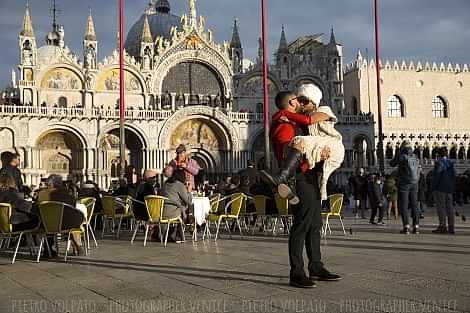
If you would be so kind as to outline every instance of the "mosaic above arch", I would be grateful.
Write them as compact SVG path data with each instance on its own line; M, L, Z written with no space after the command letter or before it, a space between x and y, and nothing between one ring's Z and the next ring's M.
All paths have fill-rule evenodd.
M248 80L244 82L242 88L240 89L242 97L243 96L262 96L263 94L263 81L261 76L255 76L248 79ZM272 80L268 79L268 84L269 96L274 97L279 91L276 85Z
M182 123L182 124L177 127L172 135L170 142L172 150L176 149L181 143L190 147L203 146L207 149L212 150L219 150L220 146L220 142L218 137L211 126L205 121L200 119L193 119Z
M78 90L82 89L83 85L81 79L77 74L70 70L66 68L55 68L48 71L44 76L41 83L41 88L46 89L71 90Z
M117 92L119 89L119 69L109 69L99 75L96 86L96 90L99 91ZM143 92L143 88L141 83L138 77L134 74L129 71L125 70L125 90L132 92Z

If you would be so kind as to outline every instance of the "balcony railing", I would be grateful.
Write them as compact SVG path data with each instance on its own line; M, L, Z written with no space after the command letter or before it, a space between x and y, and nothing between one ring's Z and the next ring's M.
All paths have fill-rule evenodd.
M340 115L338 116L339 120L339 123L344 124L366 124L373 123L374 119L374 115Z
M119 110L102 108L82 108L76 107L69 108L49 107L27 106L18 106L0 105L0 117L14 117L18 116L32 118L45 118L84 119L104 119L115 120L119 119ZM165 120L171 117L175 112L168 110L153 110L127 109L125 112L125 118L128 120ZM228 118L235 122L257 123L263 121L263 113L258 113L227 112Z

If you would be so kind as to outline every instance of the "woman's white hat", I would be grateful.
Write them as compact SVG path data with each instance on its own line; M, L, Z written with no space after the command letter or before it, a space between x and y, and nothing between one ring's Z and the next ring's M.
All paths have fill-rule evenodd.
M312 84L302 84L298 89L297 96L300 97L305 97L316 104L317 105L319 105L323 95L322 91L316 85Z

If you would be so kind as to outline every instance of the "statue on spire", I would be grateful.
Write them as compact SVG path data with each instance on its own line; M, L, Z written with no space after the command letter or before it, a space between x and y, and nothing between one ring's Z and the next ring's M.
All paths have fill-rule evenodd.
M196 4L196 0L189 0L190 15L189 17L190 25L193 27L197 27L197 15Z

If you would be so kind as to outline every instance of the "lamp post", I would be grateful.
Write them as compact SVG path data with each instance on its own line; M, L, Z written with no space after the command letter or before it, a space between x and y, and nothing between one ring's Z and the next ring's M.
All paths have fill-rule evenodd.
M125 154L126 150L125 139L125 97L124 90L125 86L124 67L124 0L118 0L119 40L119 75L120 81L119 90L120 94L119 103L119 112L120 128L119 126L120 134L120 177L123 178L125 173Z
M375 31L375 36L376 68L377 91L378 119L378 151L377 151L379 162L379 167L380 173L384 174L385 168L383 138L383 125L382 114L381 91L381 79L380 56L380 44L379 21L379 0L374 0Z
M268 78L268 71L267 48L267 0L261 0L262 25L262 52L263 58L262 62L263 74L263 99L264 127L265 149L265 166L267 170L270 170L271 166L270 141L269 134L270 129L269 120L269 101Z

